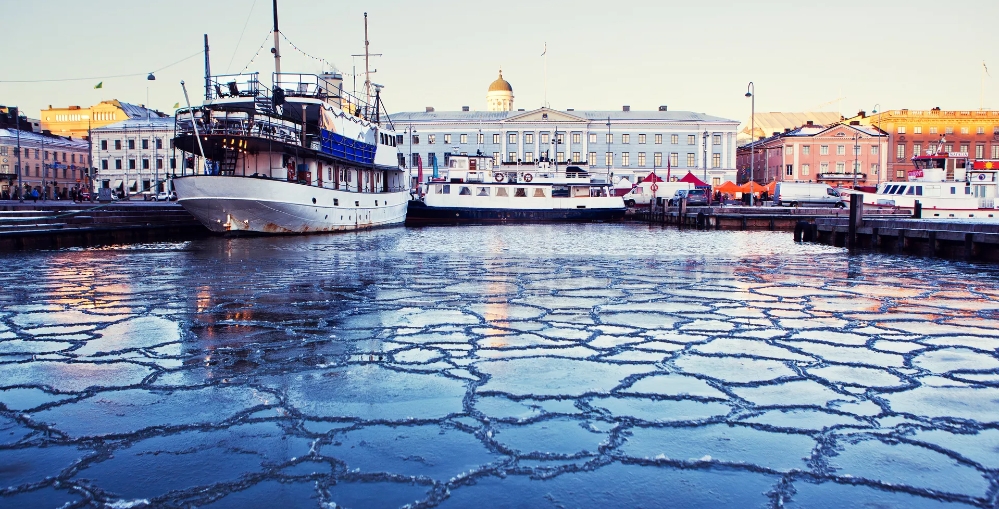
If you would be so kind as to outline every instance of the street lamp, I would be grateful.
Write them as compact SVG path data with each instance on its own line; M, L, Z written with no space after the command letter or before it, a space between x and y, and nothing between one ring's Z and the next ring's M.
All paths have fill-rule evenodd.
M877 121L878 143L878 162L877 181L877 185L880 185L880 181L881 171L887 169L882 167L881 161L882 159L882 154L886 148L881 146L880 141L882 137L880 126L880 118L881 114L879 112L880 105L878 102L873 108L872 112L878 115Z
M855 144L854 149L853 177L853 189L856 190L857 184L858 169L859 147L859 139L860 135L858 132L854 137Z
M745 96L751 98L751 124L750 139L751 161L750 181L753 181L755 176L755 127L755 87L753 82L749 82L747 86L747 91ZM753 195L751 191L750 196L750 205L753 206Z

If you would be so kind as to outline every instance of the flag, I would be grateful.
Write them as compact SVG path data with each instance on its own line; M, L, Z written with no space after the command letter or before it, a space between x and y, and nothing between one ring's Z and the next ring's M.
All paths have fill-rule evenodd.
M988 71L987 67L984 61L983 62L983 67L986 74L990 76L989 72Z
M178 101L173 107L173 109L179 109L180 105Z
M547 45L545 41L544 49L543 54L542 52L541 56L545 56L545 55L547 51Z
M94 86L94 89L99 89L103 88L103 82L100 82Z

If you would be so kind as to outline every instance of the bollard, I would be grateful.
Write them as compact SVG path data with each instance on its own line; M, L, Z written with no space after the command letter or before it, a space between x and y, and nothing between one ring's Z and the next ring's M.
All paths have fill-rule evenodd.
M916 200L914 205L914 209L913 213L912 218L919 219L921 218L922 205L920 201Z
M805 231L808 227L808 221L798 221L795 225L793 236L795 242L801 242L803 239L803 235Z

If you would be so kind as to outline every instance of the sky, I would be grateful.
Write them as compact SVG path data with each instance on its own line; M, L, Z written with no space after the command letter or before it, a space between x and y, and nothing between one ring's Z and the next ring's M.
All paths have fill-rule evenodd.
M653 110L661 106L740 120L749 119L751 102L745 95L749 81L754 82L756 111L836 111L850 116L860 110L921 109L970 110L985 107L999 108L999 49L991 23L999 14L999 1L847 0L670 1L522 0L475 2L452 0L341 2L326 0L278 0L283 72L318 73L331 63L344 74L344 88L353 88L354 65L362 74L364 42L363 12L368 12L370 44L374 82L384 85L383 99L388 111L486 109L485 93L500 67L514 90L515 108L535 109L546 103L554 109L601 110ZM169 1L75 0L0 0L4 23L0 71L0 101L36 119L46 106L89 105L111 98L170 111L175 103L185 104L180 80L186 81L192 104L199 103L204 91L203 34L208 33L212 74L260 71L266 83L272 71L272 0L173 0ZM983 61L994 75L983 77Z

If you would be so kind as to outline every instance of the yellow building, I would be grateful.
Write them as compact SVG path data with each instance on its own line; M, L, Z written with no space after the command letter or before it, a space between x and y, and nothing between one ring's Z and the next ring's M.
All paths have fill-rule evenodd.
M67 137L80 138L87 137L89 129L100 127L131 119L144 119L148 116L157 118L167 116L157 111L149 110L142 106L125 103L115 100L108 100L86 108L78 106L70 106L62 108L53 108L50 104L49 108L41 111L41 122L42 130L47 130L53 134Z

